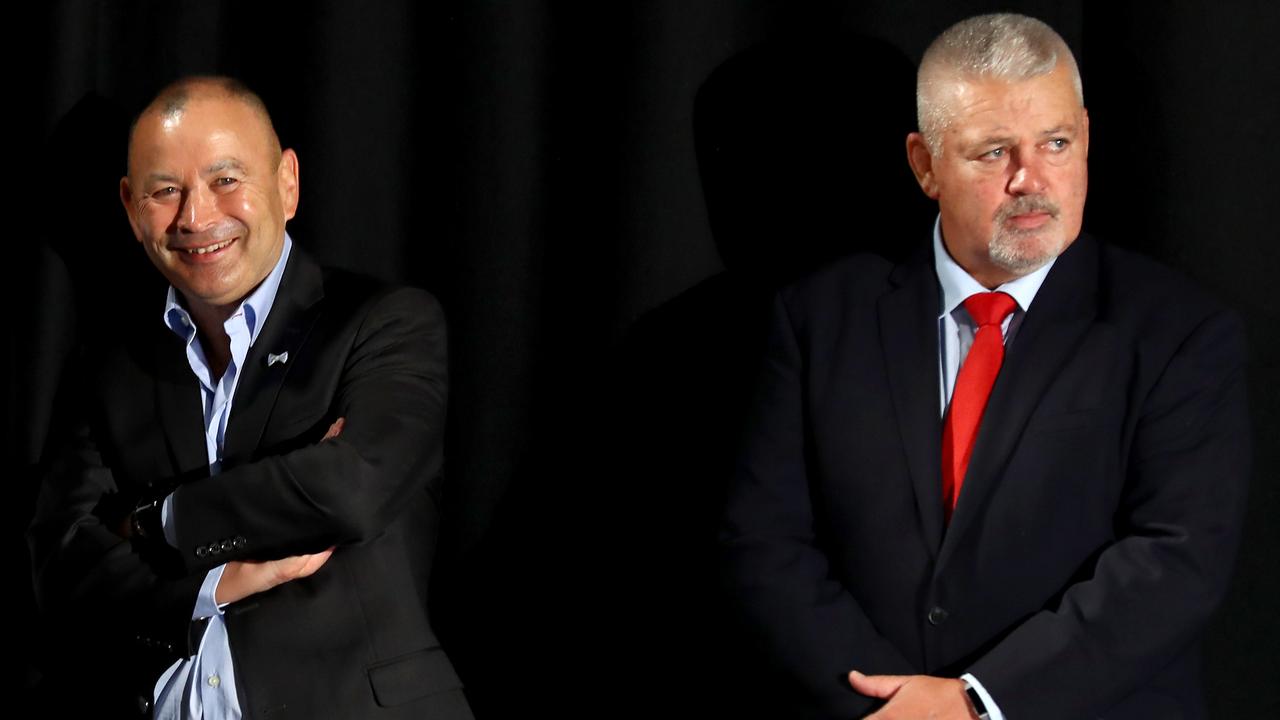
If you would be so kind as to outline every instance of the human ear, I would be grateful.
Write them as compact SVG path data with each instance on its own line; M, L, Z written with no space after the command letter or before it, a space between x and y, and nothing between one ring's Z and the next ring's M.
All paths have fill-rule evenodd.
M296 153L291 149L284 149L282 153L277 173L278 189L280 194L285 220L291 219L295 216L299 198L299 165Z
M906 142L907 158L914 175L923 192L932 199L936 200L938 196L938 187L933 171L933 158L928 146L922 134L918 132L912 132L907 137Z

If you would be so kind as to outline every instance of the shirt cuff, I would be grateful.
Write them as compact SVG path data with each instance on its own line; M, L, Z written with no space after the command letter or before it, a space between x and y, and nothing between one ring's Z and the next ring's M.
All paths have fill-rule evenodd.
M982 700L984 704L990 720L1004 720L1004 716L991 696L976 677L971 674L967 673L959 678L968 683L971 688L977 693Z
M161 521L164 537L167 543L171 546L176 548L177 544L175 523L173 519L173 509L174 493L170 493L165 499L161 507Z
M216 590L227 565L223 564L208 571L200 589L191 619L205 618L223 614L222 608L226 605L219 605L216 601Z

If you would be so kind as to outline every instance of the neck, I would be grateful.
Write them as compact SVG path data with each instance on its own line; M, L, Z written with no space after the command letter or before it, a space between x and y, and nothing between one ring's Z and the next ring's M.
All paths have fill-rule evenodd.
M948 255L967 273L976 281L988 290L993 290L1003 284L1019 277L1008 270L995 265L984 258L979 259L959 257L948 244L944 233L942 240L943 247Z
M967 272L980 284L988 290L994 290L998 287L1019 277L1005 270L993 268L983 270L975 270L962 264L961 266Z
M221 378L231 359L230 339L225 330L224 324L234 311L238 303L226 306L212 306L188 302L188 307L208 363L215 381Z

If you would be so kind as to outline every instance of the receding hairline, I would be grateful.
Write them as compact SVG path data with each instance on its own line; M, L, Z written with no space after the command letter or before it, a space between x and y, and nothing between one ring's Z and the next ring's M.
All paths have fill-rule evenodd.
M267 133L273 164L279 164L282 148L266 105L259 95L241 81L233 77L216 75L203 75L183 77L165 86L154 97L133 119L129 131L129 154L131 158L134 140L138 126L148 116L175 116L183 113L191 102L208 99L229 99L237 101L256 115Z
M1062 68L1069 73L1079 105L1083 108L1083 90L1077 63L1066 41L1047 24L1035 18L1011 13L998 13L976 16L960 21L943 32L930 44L921 61L917 77L917 116L919 129L933 153L941 152L941 137L950 123L950 109L941 95L943 88L951 84L989 81L1016 82L1049 75Z

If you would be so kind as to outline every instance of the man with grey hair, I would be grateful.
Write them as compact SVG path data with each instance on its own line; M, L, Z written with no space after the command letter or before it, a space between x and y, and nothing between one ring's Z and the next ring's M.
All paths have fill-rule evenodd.
M902 266L869 256L849 257L782 290L776 302L773 329L722 532L728 578L743 616L780 680L777 697L788 717L957 718L1203 718L1198 636L1226 589L1238 539L1250 463L1241 330L1236 318L1166 268L1080 234L1087 184L1089 123L1076 64L1063 39L1038 19L1004 14L974 17L949 28L929 47L920 66L917 91L920 131L907 137L907 158L923 191L940 205L932 241Z

